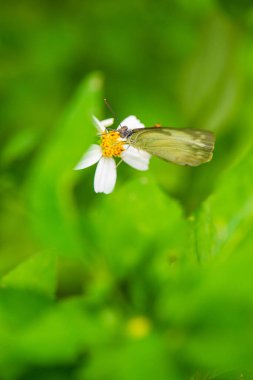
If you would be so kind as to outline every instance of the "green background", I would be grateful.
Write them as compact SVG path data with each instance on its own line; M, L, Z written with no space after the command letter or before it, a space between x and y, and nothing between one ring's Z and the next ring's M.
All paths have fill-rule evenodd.
M162 380L253 379L253 159L253 3L249 0L184 0L154 1L142 0L112 1L50 0L38 1L7 1L1 7L0 66L1 86L0 215L1 238L0 262L0 377L4 380L41 380L62 379L85 380ZM76 173L73 168L90 144L96 140L91 114L101 118L112 117L102 102L104 97L108 99L120 120L131 114L136 115L147 127L159 123L166 126L203 128L214 131L217 139L213 161L198 168L180 167L152 158L149 172L139 172L123 164L119 166L116 188L112 195L94 194L93 186L95 166Z

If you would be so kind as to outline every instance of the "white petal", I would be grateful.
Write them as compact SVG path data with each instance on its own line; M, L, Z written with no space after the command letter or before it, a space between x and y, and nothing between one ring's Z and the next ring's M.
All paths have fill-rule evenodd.
M136 148L129 146L127 148L121 155L122 160L135 169L143 171L148 170L149 162L151 155L148 153L141 150L137 150Z
M75 166L74 170L78 170L86 168L98 162L102 155L102 150L100 146L95 144L94 143L82 157L78 164Z
M121 126L126 126L130 129L141 128L145 128L145 125L141 123L139 119L138 120L136 116L131 115L126 118L121 122L119 127L117 128L123 127Z
M112 192L114 188L116 181L116 164L113 158L102 157L99 161L96 169L94 181L94 189L96 193L103 193L108 194Z
M100 121L93 115L92 117L93 123L99 133L101 133L105 132L106 129L102 122Z
M107 119L100 121L100 124L104 127L106 128L107 127L111 126L114 122L114 118L111 118Z

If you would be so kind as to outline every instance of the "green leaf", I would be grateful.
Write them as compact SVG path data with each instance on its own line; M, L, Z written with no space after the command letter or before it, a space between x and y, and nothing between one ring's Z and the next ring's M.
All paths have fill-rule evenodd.
M38 131L34 130L30 130L24 129L25 130L18 131L10 140L4 148L1 154L1 161L2 165L6 165L17 159L23 158L26 154L30 153L32 149L34 149L35 145L38 143L39 135Z
M82 239L78 231L78 212L74 204L72 197L73 188L77 180L77 174L73 169L95 136L95 131L91 121L91 115L94 114L101 97L102 79L99 74L95 73L84 80L76 96L53 135L50 141L48 142L36 161L27 184L30 208L32 213L33 227L36 233L45 247L65 255L83 255L83 250Z
M159 271L158 277L167 272L166 267L161 263L165 261L168 263L171 259L176 261L182 259L184 255L184 248L187 246L189 237L187 221L184 219L180 205L174 200L166 196L154 182L151 176L146 175L139 173L139 178L130 182L120 189L120 184L111 197L99 196L97 207L92 210L91 215L91 225L93 229L94 243L98 246L96 256L105 258L108 265L116 276L120 276L138 268L144 262L149 262L147 266L152 264L154 272ZM182 231L179 238L177 231Z
M1 376L8 379L17 379L20 372L36 366L67 365L72 365L76 362L78 363L81 356L87 352L91 352L99 346L108 344L108 340L115 334L115 325L102 310L90 310L82 298L71 299L54 304L42 294L14 289L0 289L0 335L1 345L0 368Z
M27 260L18 265L16 268L3 277L1 282L4 287L16 288L26 290L35 290L48 296L53 297L55 293L56 287L56 257L52 253L42 252L43 253L36 254Z
M35 293L18 289L12 289L0 289L0 336L1 344L0 367L1 376L5 379L18 379L17 375L23 367L24 363L17 351L18 346L17 345L20 333L34 323L52 307L52 301L49 297L37 292Z
M253 246L252 230L253 210L252 179L251 181L253 169L253 155L250 149L238 163L234 165L222 175L215 192L203 205L196 218L196 245L198 258L202 262L207 261L217 256L221 256L222 260L235 254L248 254Z
M112 379L113 380L128 380L149 379L166 380L170 378L178 379L172 364L171 359L166 351L166 348L163 340L154 334L140 340L126 340L116 346L110 346L105 350L98 350L92 358L91 362L80 374L79 380L88 378L92 380Z
M187 62L183 73L180 91L182 106L190 125L206 129L216 129L228 119L234 111L235 106L238 99L238 74L235 69L236 63L235 49L236 31L231 23L224 17L216 13L212 16L208 18L201 36L200 46L198 50L191 60Z
M192 369L199 370L209 374L215 371L219 373L233 368L252 369L252 362L251 349L253 345L252 322L251 317L253 310L252 294L253 290L252 281L252 268L253 262L250 251L248 256L235 256L224 265L215 265L197 269L190 268L177 274L164 290L159 302L159 307L160 321L164 320L164 325L168 326L167 337L171 352L176 361L181 362L181 368L185 368L189 363Z

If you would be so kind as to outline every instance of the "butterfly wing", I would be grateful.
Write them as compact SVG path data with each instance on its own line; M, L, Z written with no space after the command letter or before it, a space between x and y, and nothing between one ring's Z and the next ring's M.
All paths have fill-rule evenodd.
M164 160L172 162L181 165L197 166L212 159L215 139L213 132L193 129L183 129L167 128L163 127L159 128L155 127L150 128L134 129L129 137L127 141L131 146L145 151Z

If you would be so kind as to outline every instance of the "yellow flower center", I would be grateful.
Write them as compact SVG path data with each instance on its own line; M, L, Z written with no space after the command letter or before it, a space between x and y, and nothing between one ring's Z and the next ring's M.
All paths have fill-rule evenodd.
M112 132L106 132L102 133L100 145L102 149L102 155L105 157L120 157L121 153L125 150L123 141L121 141L119 132L115 131L110 131Z

